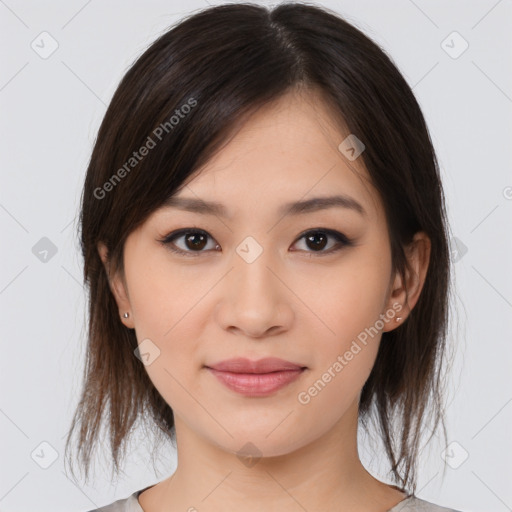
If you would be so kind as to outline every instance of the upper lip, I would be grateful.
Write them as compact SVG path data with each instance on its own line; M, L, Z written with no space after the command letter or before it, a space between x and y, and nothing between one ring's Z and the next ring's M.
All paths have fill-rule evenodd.
M209 368L217 370L236 373L267 373L288 370L297 370L305 368L304 366L285 360L273 357L269 357L253 361L246 358L235 358L222 361L206 366Z

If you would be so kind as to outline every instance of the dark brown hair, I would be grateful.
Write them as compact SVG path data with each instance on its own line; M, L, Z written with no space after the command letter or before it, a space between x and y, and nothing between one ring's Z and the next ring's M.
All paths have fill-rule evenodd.
M204 165L250 113L294 90L319 91L330 108L366 146L361 158L383 203L389 228L393 267L404 276L407 263L404 250L416 232L424 231L431 239L431 255L426 280L416 306L403 324L382 336L377 359L360 397L360 422L366 427L374 414L391 466L391 478L405 488L414 490L419 441L427 420L431 420L432 434L441 422L445 433L441 370L445 349L448 315L450 270L446 214L438 164L426 123L410 87L386 53L363 33L334 12L309 4L287 3L271 9L250 3L214 6L192 14L154 41L129 69L116 90L102 122L88 167L81 202L80 231L85 281L89 288L89 321L83 388L66 443L66 454L74 431L79 427L78 452L88 478L92 449L99 443L102 424L107 421L109 442L116 471L127 439L139 418L149 421L155 434L174 442L173 411L152 384L140 360L133 355L138 345L134 330L126 328L119 319L117 305L110 289L108 275L96 249L99 241L105 242L109 253L109 272L123 274L123 251L125 239Z

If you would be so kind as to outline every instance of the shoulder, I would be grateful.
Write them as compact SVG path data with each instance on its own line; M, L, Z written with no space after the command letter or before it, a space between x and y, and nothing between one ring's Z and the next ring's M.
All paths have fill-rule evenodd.
M414 496L410 496L410 497L401 502L391 509L389 512L463 512L450 508L443 507L419 498Z
M88 511L89 512L144 512L140 505L138 501L138 495L143 491L137 491L126 498L117 500L112 503L99 508Z
M389 512L463 512L461 511L440 506L413 496L411 496L404 500L388 511ZM143 490L135 492L126 498L117 500L112 503L99 508L88 511L89 512L144 512L138 501L138 496Z

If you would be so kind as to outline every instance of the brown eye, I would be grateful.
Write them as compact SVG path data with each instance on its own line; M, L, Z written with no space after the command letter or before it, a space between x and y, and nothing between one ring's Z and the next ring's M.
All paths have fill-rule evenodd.
M328 236L325 235L325 233L318 232L313 234L309 235L305 238L308 247L313 248L314 250L326 248L325 247L327 244Z
M170 250L174 252L188 256L198 256L203 252L213 249L217 249L219 245L213 242L209 248L205 250L208 244L208 239L214 240L206 231L188 228L171 233L161 240L159 241L163 244ZM181 241L181 246L176 243L177 241Z
M339 250L345 246L349 246L353 245L353 241L351 240L343 234L333 230L327 229L321 229L319 228L314 230L310 230L302 234L302 235L297 241L304 240L306 249L300 249L311 253L318 253L319 256L329 254ZM333 239L334 241L327 250L324 250L329 243L329 239Z
M204 234L200 233L191 233L184 236L185 243L187 247L193 250L200 250L204 248L206 244L206 240L207 238Z
M207 253L213 250L220 250L220 246L207 231L190 228L186 228L171 233L159 241L171 251L186 256L199 256L203 253ZM300 251L318 256L328 255L337 251L344 247L353 245L353 241L341 233L334 230L317 228L317 229L307 231L302 234L294 245L303 239L305 243L305 248L299 249ZM334 241L329 244L329 240ZM210 241L210 247L207 246ZM298 249L292 249L293 252Z

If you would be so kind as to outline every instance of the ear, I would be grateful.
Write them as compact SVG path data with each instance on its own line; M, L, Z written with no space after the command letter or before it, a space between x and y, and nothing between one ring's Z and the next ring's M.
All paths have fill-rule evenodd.
M127 290L124 282L117 272L114 276L111 276L110 269L110 264L108 256L108 250L106 246L103 242L99 242L97 247L101 259L104 265L107 276L109 281L109 285L118 306L120 318L124 325L130 328L134 328L134 324L132 316L131 306ZM126 319L123 315L128 312L130 316Z
M418 300L424 284L429 264L431 247L431 242L429 237L423 232L417 232L414 236L410 244L405 248L405 252L409 267L406 271L405 282L397 271L390 290L390 294L386 306L386 311L395 311L396 313L392 321L387 322L383 330L384 332L392 330L404 322L416 304Z

